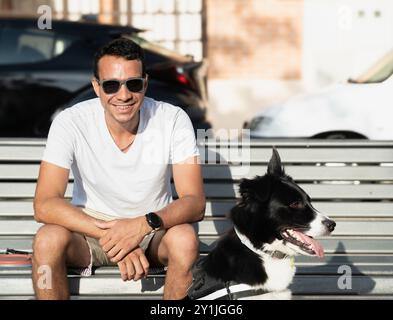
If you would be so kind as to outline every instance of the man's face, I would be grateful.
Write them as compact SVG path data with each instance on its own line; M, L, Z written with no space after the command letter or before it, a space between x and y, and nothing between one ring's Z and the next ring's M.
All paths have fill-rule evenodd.
M146 84L141 92L132 92L127 89L126 85L122 85L116 93L110 94L105 93L103 89L94 78L92 82L95 92L99 97L106 112L106 119L111 123L117 122L123 126L131 125L133 123L132 119L137 115L142 105L147 86ZM121 57L106 55L99 60L98 69L99 81L101 82L107 80L125 80L131 78L142 77L142 64L140 60L127 60Z

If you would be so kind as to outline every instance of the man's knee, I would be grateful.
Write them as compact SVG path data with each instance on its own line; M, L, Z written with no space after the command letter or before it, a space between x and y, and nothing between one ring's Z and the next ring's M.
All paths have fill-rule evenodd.
M36 258L51 256L60 256L64 255L67 248L72 238L72 233L65 228L57 225L52 225L48 224L41 227L37 232L34 239L33 246L33 256Z
M190 224L181 224L168 229L164 238L165 244L168 251L168 258L176 259L178 258L187 263L188 262L193 263L198 256L199 246L199 241L194 229Z

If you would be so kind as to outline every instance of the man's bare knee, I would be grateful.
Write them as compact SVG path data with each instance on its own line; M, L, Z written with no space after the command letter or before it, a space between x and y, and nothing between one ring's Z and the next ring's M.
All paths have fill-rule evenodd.
M196 259L198 255L199 246L199 242L196 234L193 227L189 224L181 224L168 229L163 239L168 252L168 260L174 260L183 264L191 265Z
M33 243L33 254L34 258L38 259L46 257L57 256L64 256L68 246L71 241L72 237L72 232L63 227L56 225L49 225L51 224L43 226L38 230Z

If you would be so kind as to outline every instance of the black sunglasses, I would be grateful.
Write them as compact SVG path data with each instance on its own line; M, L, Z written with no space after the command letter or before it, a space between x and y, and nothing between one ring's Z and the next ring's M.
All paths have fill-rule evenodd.
M125 84L127 88L130 92L137 93L142 92L145 86L146 78L139 77L137 78L130 78L122 81L113 79L101 81L97 79L96 80L98 84L102 87L103 91L107 94L113 94L118 92L123 84Z

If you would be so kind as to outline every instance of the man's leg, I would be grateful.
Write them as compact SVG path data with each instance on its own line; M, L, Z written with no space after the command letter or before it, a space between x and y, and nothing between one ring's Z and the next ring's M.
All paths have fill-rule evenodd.
M183 299L187 294L187 289L192 285L192 276L191 269L198 256L199 248L199 241L192 226L188 224L183 224L172 227L165 232L162 237L154 237L148 249L147 256L152 265L164 265L168 266L165 282L164 293L164 299Z
M84 237L79 234L70 231L63 227L56 225L45 225L38 230L33 245L33 260L32 275L34 291L37 299L69 299L69 287L67 277L67 266L86 267L90 264L90 254L88 245Z

